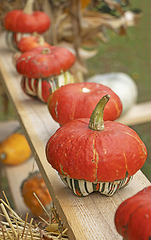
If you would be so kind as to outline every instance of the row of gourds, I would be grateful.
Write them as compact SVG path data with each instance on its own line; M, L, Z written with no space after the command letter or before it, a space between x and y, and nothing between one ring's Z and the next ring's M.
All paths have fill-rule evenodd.
M24 52L30 49L35 46L40 46L47 47L51 46L45 42L42 36L38 36L38 33L43 33L49 29L51 24L50 18L43 12L37 11L33 13L33 6L34 0L28 0L23 11L17 10L9 12L6 17L4 23L5 27L7 30L7 35L6 37L8 45L14 52L18 49L22 52ZM122 114L124 114L136 103L138 96L138 92L137 87L135 83L131 77L124 73L112 73L114 74L94 75L86 81L92 81L101 83L106 85L110 87L121 99L123 105L123 109ZM34 96L38 95L37 97L43 101L47 101L47 96L41 96L43 90L39 93L37 89L41 88L41 84L45 90L49 88L51 83L53 88L57 87L53 85L59 84L57 80L52 84L51 80L49 85L46 81L46 77L50 81L48 74L45 73L43 76L43 82L40 77L39 81L32 80L28 77L22 79L22 83L24 90L29 94ZM60 84L72 83L74 81L69 71L66 72L69 74L59 76L60 80L59 79ZM87 5L91 1L86 2L81 0L81 5L83 6ZM14 61L21 54L18 51L14 56ZM22 37L30 36L32 32L34 33L32 37L21 40ZM60 49L56 51L60 51L60 55L65 53ZM39 21L39 19L43 19L43 21ZM50 74L54 74L54 72L50 72ZM72 61L76 61L73 58ZM75 67L74 71L77 69ZM69 68L72 66L68 66Z
M38 28L33 27L27 32L30 36L22 38L22 27L19 28L21 20L19 18L23 18L22 14L28 16L34 16L21 10L9 12L5 19L5 27L9 32L7 35L7 43L16 44L12 47L20 50L20 54L15 59L15 65L18 73L22 75L21 86L24 92L31 97L37 98L48 105L48 110L53 119L60 124L60 128L51 136L46 145L46 156L49 163L57 170L62 181L70 187L77 196L86 196L95 191L97 191L107 196L111 196L121 188L127 186L132 179L133 175L142 167L146 160L147 156L147 151L146 147L136 132L126 125L113 121L119 118L122 112L122 103L118 95L108 87L99 83L89 82L75 83L70 67L75 63L75 56L67 49L55 46L51 46L43 40L42 45L35 48L35 43L39 45L39 35L31 35L34 32L42 33L42 31L38 31L39 26L43 23L42 19L47 19L45 30L46 31L50 25L50 18L48 23L48 17L45 17L45 12L38 23L40 13L34 12L34 15L38 16L37 23ZM151 219L149 198L151 193L151 186L143 190L131 198L124 201L119 207L115 215L115 223L117 231L126 239L148 239L151 234ZM14 25L12 19L12 15L18 25ZM28 51L26 49L27 45Z

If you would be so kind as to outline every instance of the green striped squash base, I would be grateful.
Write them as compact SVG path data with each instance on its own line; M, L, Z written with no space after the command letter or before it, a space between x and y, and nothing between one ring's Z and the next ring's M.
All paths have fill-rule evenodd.
M6 31L6 41L7 45L11 51L12 49L13 52L17 52L18 48L17 50L17 46L15 42L13 37L14 35L14 33L10 31Z
M108 196L112 196L115 192L129 184L133 177L134 176L128 177L126 177L126 178L122 180L118 180L113 182L100 182L96 183L83 180L79 180L67 177L59 174L60 177L63 182L70 187L77 196L82 196L80 197L87 196L91 193L97 191L104 195Z
M17 43L24 37L30 36L32 34L28 33L15 33L11 31L6 31L6 41L7 45L11 51L12 50L13 52L17 52L18 50Z

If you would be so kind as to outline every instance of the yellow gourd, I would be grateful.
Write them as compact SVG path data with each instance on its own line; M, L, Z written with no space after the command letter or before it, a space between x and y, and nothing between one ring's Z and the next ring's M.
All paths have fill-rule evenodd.
M24 135L18 132L14 133L4 140L0 145L0 161L5 164L8 165L16 165L21 163L25 161L29 158L31 154L31 150L26 139Z

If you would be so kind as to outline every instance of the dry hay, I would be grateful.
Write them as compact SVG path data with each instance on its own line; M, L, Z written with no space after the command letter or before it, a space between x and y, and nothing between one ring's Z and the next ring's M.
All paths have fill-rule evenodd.
M25 220L24 220L19 216L17 214L11 207L5 195L6 194L4 194L6 201L0 199L0 207L2 211L2 213L0 213L6 221L1 220L0 225L0 240L30 240L28 239L35 240L53 240L57 239L68 240L67 234L66 233L68 229L66 227L65 230L59 216L56 211L53 207L50 209L50 213L48 213L44 207L45 206L42 206L49 218L48 222L43 219L40 217L38 217L42 220L42 224L40 222L38 223L34 222L34 218L31 218L29 222L28 223L28 218L29 216L27 212ZM44 228L39 226L44 224ZM38 201L40 201L39 200L35 194L34 194Z

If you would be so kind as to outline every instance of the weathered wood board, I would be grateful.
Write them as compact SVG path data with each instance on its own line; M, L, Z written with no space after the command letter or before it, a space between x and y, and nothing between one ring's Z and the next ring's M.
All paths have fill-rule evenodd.
M42 175L53 199L54 203L65 226L68 227L68 235L71 240L75 239L79 240L83 239L88 240L111 240L115 239L117 240L122 239L116 231L114 224L114 215L117 208L121 202L150 184L150 183L140 170L135 175L133 180L130 185L116 193L113 197L105 197L98 193L94 193L86 197L82 198L75 196L72 192L60 179L57 173L50 165L47 161L45 155L45 146L47 141L59 126L51 117L45 104L41 102L30 98L23 93L20 86L20 82L21 76L17 73L15 68L12 63L12 54L5 44L4 35L1 35L0 56L1 78L8 96L13 105L17 117L26 136L33 153L33 157L35 158ZM123 118L122 122L124 122Z

